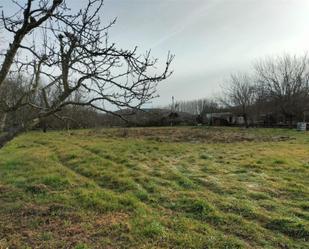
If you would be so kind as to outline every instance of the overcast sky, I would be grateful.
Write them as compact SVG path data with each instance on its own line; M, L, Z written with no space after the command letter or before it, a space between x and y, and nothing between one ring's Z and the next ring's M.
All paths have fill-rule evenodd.
M220 90L220 86L231 72L245 71L249 69L255 59L262 57L284 53L303 53L309 50L309 0L105 0L105 5L101 14L103 19L107 21L117 16L117 23L110 31L110 39L125 48L131 48L138 45L141 53L151 48L153 56L160 58L163 63L169 50L176 55L172 68L174 72L173 76L159 85L160 100L154 101L153 105L166 104L170 102L172 95L178 100L187 100L212 96ZM69 6L80 8L87 1L81 0L67 0ZM5 5L10 0L0 0L1 4Z
M143 50L151 48L154 56L164 59L169 49L176 55L173 65L174 75L159 86L160 102L168 103L173 95L179 100L184 100L211 96L220 90L220 86L231 72L247 70L252 65L252 61L260 57L285 53L302 53L309 50L309 0L106 0L103 14L106 20L114 16L118 17L117 23L111 31L111 39L117 41L122 47L138 45Z

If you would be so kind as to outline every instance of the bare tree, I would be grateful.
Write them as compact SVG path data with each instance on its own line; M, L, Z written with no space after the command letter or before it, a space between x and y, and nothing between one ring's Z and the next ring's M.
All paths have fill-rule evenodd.
M236 110L237 114L242 116L244 119L244 123L247 128L249 126L249 122L248 122L250 114L250 110L255 101L256 93L252 78L246 74L242 74L231 74L229 85L223 89L224 94L225 98L222 99L223 104L227 106Z
M19 9L16 13L11 16L6 17L2 10L1 20L5 30L9 32L14 34L13 41L10 43L1 66L0 73L0 86L2 85L13 63L18 50L22 47L22 42L26 36L33 30L41 26L45 22L58 13L61 13L61 11L56 9L61 8L65 9L63 0L53 0L51 4L47 1L41 0L38 5L34 10L33 5L34 0L27 0L27 2L24 6L20 4L16 1L12 1L17 5Z
M309 62L307 56L298 56L284 55L274 58L268 58L260 61L255 64L255 69L258 86L261 93L260 95L263 96L264 102L269 101L273 106L277 106L291 126L293 119L303 115L304 110L305 110L309 95Z
M24 79L23 84L26 91L14 102L2 100L5 111L16 110L25 106L31 107L38 114L34 123L38 123L51 115L55 115L66 106L72 105L92 107L104 112L109 113L118 108L138 108L156 96L155 93L157 84L172 74L169 68L174 56L169 53L161 73L155 73L158 60L151 57L150 51L138 56L136 47L131 50L118 49L115 43L109 43L108 29L115 23L115 19L106 26L102 26L99 16L100 11L103 5L103 0L88 0L83 9L74 14L68 7L64 0L28 0L24 6L12 0L20 10L12 16L6 16L2 12L1 20L6 31L12 33L14 37L3 57L3 61L0 65L0 96L4 89L3 85L8 74L27 75ZM82 96L77 102L76 93Z
M19 77L13 77L12 75L6 79L3 83L1 87L2 91L0 93L0 125L1 129L0 131L3 131L7 123L10 123L8 119L8 117L12 115L11 114L15 112L17 117L18 115L21 120L22 116L26 116L30 117L28 111L25 110L30 108L24 108L22 107L26 107L21 105L20 101L25 94L27 93L26 85L24 83L24 78L20 75L17 76ZM23 112L22 113L17 110L20 109L23 108ZM14 108L18 106L20 108ZM22 127L23 125L19 122ZM16 113L19 112L18 114Z

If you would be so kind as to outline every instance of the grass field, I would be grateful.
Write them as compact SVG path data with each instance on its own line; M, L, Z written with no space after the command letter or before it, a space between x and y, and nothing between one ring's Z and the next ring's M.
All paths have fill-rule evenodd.
M0 248L73 248L77 249L96 248L281 248L308 248L309 232L309 134L289 130L265 129L213 128L185 127L180 128L111 129L40 133L32 132L19 136L0 150Z

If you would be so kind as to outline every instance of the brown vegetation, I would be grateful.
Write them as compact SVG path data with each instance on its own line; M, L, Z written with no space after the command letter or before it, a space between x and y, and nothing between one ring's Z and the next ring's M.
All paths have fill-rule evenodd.
M185 127L176 129L173 127L165 127L163 128L149 128L145 129L141 128L128 128L100 129L92 130L88 132L89 136L93 136L93 135L105 137L126 138L132 138L153 140L157 141L166 142L180 142L203 143L229 143L247 141L266 142L269 141L283 141L293 139L293 138L288 136L263 134L255 134L244 129L229 129L221 127L206 128L192 127Z

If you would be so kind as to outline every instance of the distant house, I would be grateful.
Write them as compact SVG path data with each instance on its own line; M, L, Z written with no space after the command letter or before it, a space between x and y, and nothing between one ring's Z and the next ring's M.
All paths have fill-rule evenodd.
M268 112L262 113L252 113L248 121L250 125L264 127L283 127L296 126L297 122L301 122L301 121L309 123L309 111L305 111L303 114L303 117L294 118L291 124L286 118L283 114L279 113ZM243 117L232 112L218 112L214 113L205 113L201 119L203 124L219 126L240 125L244 125L244 119Z
M210 125L224 126L227 125L243 125L244 123L244 118L240 116L236 115L231 112L218 112L216 113L207 113L203 115L203 123Z

